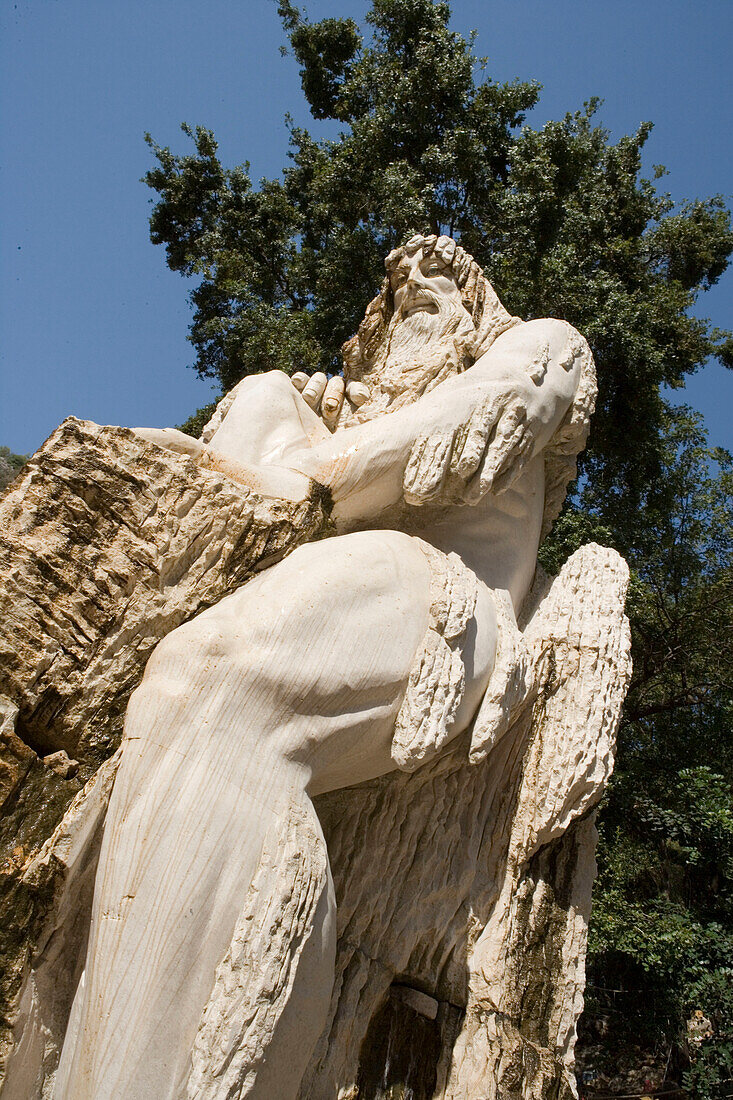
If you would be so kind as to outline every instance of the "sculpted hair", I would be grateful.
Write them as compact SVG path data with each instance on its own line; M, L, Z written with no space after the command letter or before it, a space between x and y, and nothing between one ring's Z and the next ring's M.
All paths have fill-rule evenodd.
M476 260L451 238L446 236L423 236L418 234L390 253L385 260L386 275L378 295L370 302L356 335L342 346L345 376L350 380L360 380L372 367L386 339L390 321L394 313L394 303L390 280L390 275L405 256L412 256L420 250L427 257L434 253L450 270L461 293L463 304L472 319L477 334L468 350L473 361L486 351L500 333L520 322L520 318L514 317L505 309Z

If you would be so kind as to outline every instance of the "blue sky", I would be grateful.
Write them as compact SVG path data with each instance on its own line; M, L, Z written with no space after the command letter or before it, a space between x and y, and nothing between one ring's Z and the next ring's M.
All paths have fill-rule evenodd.
M293 59L279 57L283 36L272 0L2 0L0 7L0 81L2 145L0 224L0 333L0 444L22 453L34 450L65 416L72 414L102 423L174 425L212 397L211 386L186 367L194 358L186 336L190 315L184 281L165 267L163 251L148 242L149 190L138 181L152 161L142 133L182 152L181 120L214 129L225 165L250 160L253 178L278 175L287 157L286 111L311 128ZM593 94L605 99L599 118L617 138L648 118L656 124L647 146L647 167L663 162L671 173L662 184L678 200L723 193L731 203L733 154L733 6L729 0L504 0L453 0L453 28L463 33L477 29L476 52L488 56L493 79L538 78L545 89L530 122L535 126L577 108ZM704 412L713 443L732 447L733 373L711 365L692 379L681 398ZM699 301L697 312L733 329L733 272ZM329 15L363 16L367 2L315 0L305 5L312 20Z

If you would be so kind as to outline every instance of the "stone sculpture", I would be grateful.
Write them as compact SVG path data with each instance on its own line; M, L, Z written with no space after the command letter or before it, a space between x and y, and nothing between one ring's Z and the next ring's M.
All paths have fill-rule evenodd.
M572 1040L580 1003L593 825L587 821L610 771L614 731L628 675L628 634L623 618L624 566L613 552L585 547L553 584L535 578L537 547L559 509L586 436L595 393L592 357L584 339L563 321L519 321L505 311L477 264L449 238L416 237L386 258L388 278L344 352L346 384L317 377L298 390L278 372L246 379L223 401L200 442L170 431L136 430L154 448L162 445L263 495L307 509L316 483L330 490L333 538L309 543L171 633L156 648L128 708L121 758L108 807L110 779L100 777L64 820L39 860L62 850L80 817L87 822L83 850L97 852L100 818L106 814L85 964L68 1023L54 1097L321 1097L371 1095L360 1050L375 1014L400 974L426 987L398 996L466 1005L465 1020L442 1045L430 1096L504 1095L512 1073L527 1097L571 1085ZM534 1040L525 1033L509 975L518 960L518 934L532 913L538 930L552 913L559 945ZM44 981L58 964L48 939L25 986L14 1078L52 1083L39 1054ZM421 836L432 820L456 828L450 786L476 812L460 828L468 850L433 864ZM356 869L364 859L385 864L384 913L353 905ZM565 902L548 900L536 883L554 881L541 855L562 842L569 883ZM380 829L374 799L399 807L400 834L360 856L358 844ZM397 884L403 856L415 873L413 926L406 925ZM66 892L54 912L57 930L69 922ZM89 858L68 858L69 886Z

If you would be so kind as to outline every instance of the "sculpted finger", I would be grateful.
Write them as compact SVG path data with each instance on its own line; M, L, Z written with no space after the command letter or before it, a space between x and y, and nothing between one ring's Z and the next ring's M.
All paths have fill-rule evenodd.
M451 473L456 475L461 481L468 482L478 470L487 447L487 441L496 421L497 415L497 410L483 406L474 411L467 425L461 432L455 443L454 453L451 462Z
M527 430L516 446L510 462L505 463L494 475L492 490L496 495L505 491L522 471L531 457L534 441L531 431Z
M405 500L409 504L423 504L434 500L439 494L448 474L456 430L443 433L432 433L419 437L414 445L404 473L403 486Z
M291 377L291 381L294 387L300 392L302 392L308 383L310 376L303 372L295 372Z
M364 404L370 395L370 391L368 387L362 383L358 382L349 382L346 386L346 395L351 404L357 408Z
M488 448L480 473L480 481L483 492L489 492L494 486L494 482L499 472L504 470L513 461L520 443L526 432L526 425L524 421L524 409L513 409L503 418L491 443Z
M306 385L302 391L302 395L306 402L317 412L327 384L327 378L324 372L318 372L310 377Z
M334 425L341 411L343 404L345 388L344 379L338 375L328 380L322 400L321 409L324 422L329 426Z
M496 473L512 450L525 430L522 412L516 409L511 409L501 420L497 427L496 432L487 449L484 461L485 470Z
M460 482L455 487L455 499L465 504L472 505L479 503L484 494L481 487L480 477L478 472L468 483Z

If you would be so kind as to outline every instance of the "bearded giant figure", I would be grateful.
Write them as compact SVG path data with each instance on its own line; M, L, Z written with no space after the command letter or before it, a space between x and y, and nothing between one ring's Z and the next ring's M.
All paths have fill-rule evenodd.
M573 1095L573 1042L580 1008L594 841L593 813L612 765L613 738L629 673L624 564L613 552L590 545L575 553L554 581L537 570L537 550L559 511L586 437L595 396L594 366L588 343L563 320L521 321L506 311L476 262L449 237L416 237L387 256L385 283L344 352L344 378L293 378L278 371L246 378L222 400L200 441L171 430L135 429L137 446L177 453L203 473L236 483L257 496L301 505L319 489L330 513L327 534L274 561L265 554L256 576L161 638L127 707L121 752L107 766L111 787L80 971L58 1066L47 1056L38 1093L64 1100L177 1100L191 1098L465 1097ZM24 1017L26 1051L43 1011ZM72 812L82 817L96 797L85 790ZM16 1054L16 1080L28 1080L28 1059Z

